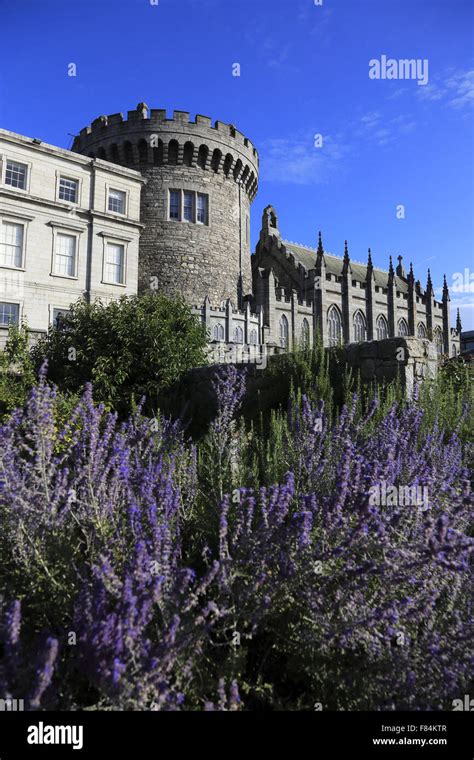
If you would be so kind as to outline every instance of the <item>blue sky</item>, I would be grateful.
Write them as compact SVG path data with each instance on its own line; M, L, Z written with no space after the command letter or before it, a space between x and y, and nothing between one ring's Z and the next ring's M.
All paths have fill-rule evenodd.
M364 262L370 245L375 265L387 269L389 253L413 262L416 276L425 284L428 266L437 290L446 272L453 306L460 305L464 329L474 329L473 126L474 80L474 5L471 0L326 0L315 6L315 0L159 0L156 6L148 0L0 0L4 44L0 48L0 127L69 148L71 137L98 115L133 109L140 100L152 107L184 110L233 123L252 140L260 152L260 189L252 210L252 239L256 243L263 208L270 203L277 209L283 238L314 246L321 228L326 249L341 256L346 237L352 258ZM394 59L428 60L428 85L422 86L414 79L369 79L369 61L383 56ZM77 77L68 77L68 63L77 65ZM233 76L234 63L240 63L240 77ZM322 147L314 147L316 134L322 135ZM398 206L404 206L405 218L397 218Z

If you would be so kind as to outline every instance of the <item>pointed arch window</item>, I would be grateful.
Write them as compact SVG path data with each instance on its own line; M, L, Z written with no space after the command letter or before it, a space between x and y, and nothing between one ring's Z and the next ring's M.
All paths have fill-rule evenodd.
M437 327L434 332L434 340L438 356L440 356L444 353L443 337L441 329Z
M398 328L397 332L399 337L407 337L409 334L408 325L405 319L401 318L398 322Z
M234 330L233 338L233 342L239 344L243 344L244 342L244 337L243 330L241 326L237 326Z
M342 318L339 309L334 305L329 308L327 320L328 324L328 338L330 346L337 346L341 344L342 340Z
M367 328L366 321L365 317L360 310L355 313L354 318L354 338L355 342L363 342L367 340Z
M309 348L310 342L310 328L308 320L304 318L302 323L301 330L301 344L303 348Z
M417 337L422 339L426 339L427 337L427 332L425 326L423 322L419 322L417 328Z
M258 337L257 330L255 329L251 329L249 337L249 341L250 345L257 345L258 341Z
M281 316L279 325L280 329L280 343L281 347L287 349L289 344L289 327L288 320L285 315Z
M388 323L386 319L383 315L379 315L376 322L376 330L377 340L383 340L389 338L389 332Z
M224 328L222 324L218 323L218 324L214 325L213 332L213 339L220 342L224 341L225 335Z

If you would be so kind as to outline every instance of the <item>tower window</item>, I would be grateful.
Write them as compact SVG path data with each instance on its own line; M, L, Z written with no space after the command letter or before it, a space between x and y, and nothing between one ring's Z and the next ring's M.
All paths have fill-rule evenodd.
M199 192L197 195L197 223L208 225L208 196Z
M27 166L23 164L11 161L7 161L6 167L5 184L21 189L26 189Z
M170 190L170 219L180 220L181 193L181 192L176 190Z
M184 195L184 221L194 222L194 193L185 190Z
M209 195L186 190L169 190L169 217L171 220L182 221L204 225L209 225Z

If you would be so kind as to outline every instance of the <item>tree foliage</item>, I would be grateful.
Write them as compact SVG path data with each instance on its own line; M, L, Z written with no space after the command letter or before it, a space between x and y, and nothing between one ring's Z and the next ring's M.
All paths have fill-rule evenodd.
M106 305L99 301L91 304L82 301L72 305L70 314L64 316L59 326L53 329L37 343L32 352L37 370L47 359L48 363L48 378L59 385L62 391L79 391L88 381L93 383L95 400L103 402L108 406L120 410L129 408L131 402L146 396L149 404L153 404L160 392L179 379L187 369L205 363L206 331L182 300L151 294L124 298Z

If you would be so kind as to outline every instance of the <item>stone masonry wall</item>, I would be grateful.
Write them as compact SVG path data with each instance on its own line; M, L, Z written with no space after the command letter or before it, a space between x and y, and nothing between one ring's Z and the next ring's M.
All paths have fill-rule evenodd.
M365 383L375 382L380 383L393 381L399 376L402 383L406 389L408 396L412 396L415 383L425 380L434 379L437 373L438 358L435 345L427 340L410 337L398 337L379 341L374 341L352 344L340 349L343 361L356 371L360 372L360 378Z
M252 143L232 125L216 122L213 126L210 118L198 114L193 122L188 112L174 111L172 118L167 118L167 111L149 108L141 102L134 111L129 111L127 120L120 113L101 117L82 130L74 142L73 150L89 156L125 165L140 171L147 182L142 189L140 221L145 225L140 241L139 268L139 292L151 287L169 295L181 294L189 304L198 305L208 296L213 304L220 304L228 298L241 308L244 296L252 292L250 253L250 206L257 192L258 178L258 154ZM170 189L209 195L208 224L170 219Z

